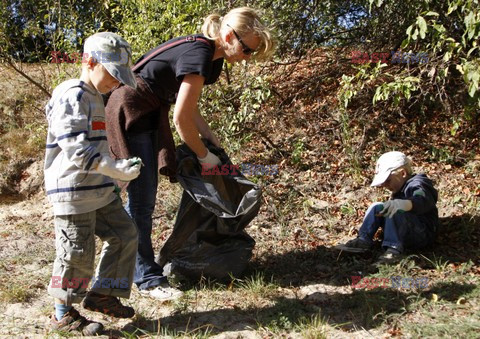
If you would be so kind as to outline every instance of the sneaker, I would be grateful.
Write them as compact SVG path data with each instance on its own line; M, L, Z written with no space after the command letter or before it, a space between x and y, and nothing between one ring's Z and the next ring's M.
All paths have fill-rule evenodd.
M56 319L55 314L52 315L50 321L50 325L53 330L60 331L78 331L87 336L93 336L101 334L103 331L103 325L100 323L91 321L80 315L78 311L72 308L59 320Z
M175 288L165 285L161 286L159 285L146 290L139 290L140 294L151 297L158 300L163 301L173 300L177 299L183 295L183 292Z
M130 318L134 316L136 311L131 307L122 305L118 298L113 296L109 296L101 294L94 292L88 292L86 297L82 300L82 307L89 310L99 312L113 317L122 318Z
M357 238L349 241L344 244L340 244L335 246L334 248L340 250L347 252L354 253L365 253L371 250L372 246L371 244L359 238Z
M402 256L401 252L394 248L390 247L388 247L386 251L379 257L375 264L376 265L387 264L394 264L398 262L399 262L402 257Z

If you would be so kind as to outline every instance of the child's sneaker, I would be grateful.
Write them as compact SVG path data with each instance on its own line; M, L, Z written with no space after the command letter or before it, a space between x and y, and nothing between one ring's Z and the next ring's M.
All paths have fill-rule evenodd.
M167 285L161 285L145 290L139 290L140 294L152 297L153 298L162 301L174 300L182 296L183 292L175 288L171 287Z
M394 264L398 262L399 262L402 257L402 256L401 252L394 248L390 247L388 247L386 251L381 255L380 256L376 262L375 265L387 264Z
M99 312L113 317L122 318L130 318L134 316L136 311L131 307L122 305L118 298L113 296L109 296L101 294L94 292L88 292L86 296L82 302L82 307L89 310Z
M68 332L73 331L78 331L87 336L93 336L101 334L103 331L103 325L100 323L91 321L80 315L78 311L72 308L59 320L57 320L54 313L51 317L50 322L51 328L56 331L64 331Z
M357 238L349 241L344 244L340 244L335 246L334 248L340 250L347 252L354 253L363 253L367 252L371 250L372 246L371 244L359 238Z

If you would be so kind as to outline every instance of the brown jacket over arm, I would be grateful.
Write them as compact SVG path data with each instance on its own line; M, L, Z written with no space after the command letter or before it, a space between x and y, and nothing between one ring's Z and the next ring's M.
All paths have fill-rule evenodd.
M132 127L143 118L155 111L158 113L157 126L149 126L150 130L158 130L158 138L155 152L156 151L158 158L158 166L160 174L168 176L171 182L176 182L175 175L176 175L175 146L168 116L170 105L161 101L150 89L146 83L138 76L136 76L137 84L136 91L128 86L122 86L112 92L105 107L106 115L106 124L107 136L111 154L114 159L129 158L132 156L129 151L127 139L127 132L131 131ZM135 132L139 132L137 128Z

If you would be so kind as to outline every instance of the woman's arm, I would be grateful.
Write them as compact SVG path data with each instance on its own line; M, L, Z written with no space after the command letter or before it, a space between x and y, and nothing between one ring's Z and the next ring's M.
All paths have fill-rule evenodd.
M216 136L210 128L208 124L200 113L197 106L196 124L197 128L198 129L200 134L203 138L207 139L211 142L217 147L221 147L221 146L220 142Z
M209 140L216 146L220 147L220 143L198 110L198 103L205 79L202 75L189 74L185 76L178 92L177 99L173 113L173 121L180 137L187 144L190 149L196 153L199 158L204 158L207 154L207 150L200 138L199 134L203 137Z
M181 139L195 152L198 157L202 158L207 155L207 150L200 138L198 133L205 132L205 127L206 123L201 116L200 116L198 108L198 102L203 86L205 78L201 76L193 74L185 75L178 93L174 109L173 120L177 131L179 134ZM203 123L199 120L203 120Z

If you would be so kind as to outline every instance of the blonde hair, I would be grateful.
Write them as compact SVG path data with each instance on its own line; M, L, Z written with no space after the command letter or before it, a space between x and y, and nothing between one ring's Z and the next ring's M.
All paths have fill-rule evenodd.
M390 173L396 173L403 169L404 170L406 171L408 175L412 175L413 173L412 161L410 158L406 158L406 160L407 162L403 165L399 167Z
M261 21L258 13L255 9L248 7L241 7L230 10L223 18L218 14L212 14L206 17L202 29L203 35L212 40L219 39L221 30L226 28L227 25L233 29L241 36L251 33L260 38L260 44L254 56L255 59L269 59L273 54L275 50L275 41L270 31Z
M403 166L401 167L405 169L408 175L412 175L413 174L413 170L411 162L409 162Z

